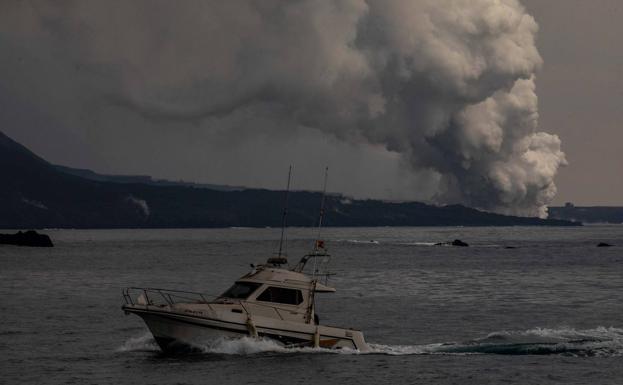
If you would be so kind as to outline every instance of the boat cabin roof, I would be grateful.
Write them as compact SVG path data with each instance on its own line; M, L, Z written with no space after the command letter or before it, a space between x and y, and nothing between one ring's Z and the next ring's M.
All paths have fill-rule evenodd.
M277 267L265 266L259 266L249 273L237 280L237 282L250 282L277 285L283 287L288 287L300 289L310 289L311 285L314 280L308 275L298 272ZM315 287L315 292L336 292L335 288L324 285L317 281Z

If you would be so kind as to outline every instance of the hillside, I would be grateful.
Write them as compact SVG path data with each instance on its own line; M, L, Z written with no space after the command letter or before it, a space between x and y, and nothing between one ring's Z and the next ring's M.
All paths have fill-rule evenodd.
M558 207L550 207L549 210L550 218L560 219L573 221L577 221L585 223L600 223L623 224L623 207L603 206L575 206L571 204L567 204L566 206Z
M178 186L202 188L223 191L237 191L245 189L246 187L210 184L204 184L181 181L173 181L161 179L154 179L150 176L144 175L112 175L100 174L87 169L81 169L58 165L54 165L55 169L64 173L74 175L86 179L104 182L127 183L135 183L162 186Z
M227 191L176 185L169 186L155 184L88 179L60 170L0 132L0 228L114 228L213 227L248 226L253 227L280 226L283 192L255 189ZM520 225L578 225L569 221L514 217L488 213L457 205L440 207L415 202L405 203L391 203L375 200L351 200L338 196L327 196L326 226L477 226ZM292 192L290 198L288 223L293 226L314 226L321 195L316 192Z

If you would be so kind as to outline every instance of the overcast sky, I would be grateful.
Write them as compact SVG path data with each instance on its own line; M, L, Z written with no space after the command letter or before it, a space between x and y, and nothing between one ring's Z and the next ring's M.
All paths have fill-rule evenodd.
M616 0L585 1L581 0L523 0L529 12L535 17L540 27L537 42L544 64L538 75L537 87L540 109L540 125L542 129L558 134L561 138L569 165L561 169L556 179L559 192L554 202L561 203L568 201L586 205L623 205L623 44L621 40L623 36L623 2Z
M623 205L623 43L623 4L618 0L522 0L529 14L535 18L539 32L513 0L505 10L484 0L453 3L453 10L439 2L420 1L370 2L347 0L329 6L330 2L300 2L303 6L248 6L243 2L182 3L174 11L150 2L64 2L2 2L0 12L0 130L53 163L117 174L148 174L158 178L282 189L289 164L295 164L294 188L320 189L324 165L330 166L329 189L360 197L433 200L443 203L461 202L501 211L535 213L554 196L552 177L559 189L552 202L558 204L568 201L584 205ZM534 94L534 83L538 100L538 127ZM539 53L532 50L534 35ZM516 153L521 146L531 151Z

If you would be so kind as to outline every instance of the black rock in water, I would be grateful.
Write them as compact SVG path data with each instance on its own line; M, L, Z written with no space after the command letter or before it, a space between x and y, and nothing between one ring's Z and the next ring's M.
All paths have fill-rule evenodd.
M455 241L450 242L446 242L436 243L435 246L454 246L465 247L469 246L467 243L462 241L458 239L453 240Z
M39 247L53 247L53 244L49 236L44 234L40 234L35 231L30 230L25 232L20 231L15 234L0 234L0 244L5 244L22 246Z
M597 247L611 247L614 245L603 242L599 242L601 243L597 244Z
M456 246L465 247L470 246L467 243L462 241L458 239L455 239L451 244L452 246Z

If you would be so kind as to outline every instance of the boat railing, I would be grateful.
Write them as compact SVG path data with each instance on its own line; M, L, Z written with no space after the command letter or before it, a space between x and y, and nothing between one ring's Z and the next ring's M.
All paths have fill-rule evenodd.
M207 297L212 297L211 295L203 293L187 291L176 290L156 288L129 287L123 290L123 295L126 305L171 305L182 302L187 303L206 303L210 302Z
M129 287L123 290L123 295L126 305L148 305L157 306L172 305L178 303L187 303L206 304L211 310L215 310L210 305L215 303L207 298L218 298L218 296L197 292L186 291L156 288ZM238 304L243 308L245 313L250 314L255 313L249 307L257 306L273 310L280 319L285 319L282 313L297 314L306 314L308 309L299 309L288 306L284 307L274 303L264 303L256 301L248 302L243 300Z
M335 274L328 271L331 256L323 249L318 249L302 257L296 266L292 269L293 271L306 274L317 280L323 284L328 286L329 278ZM314 262L311 267L309 263L312 259Z

